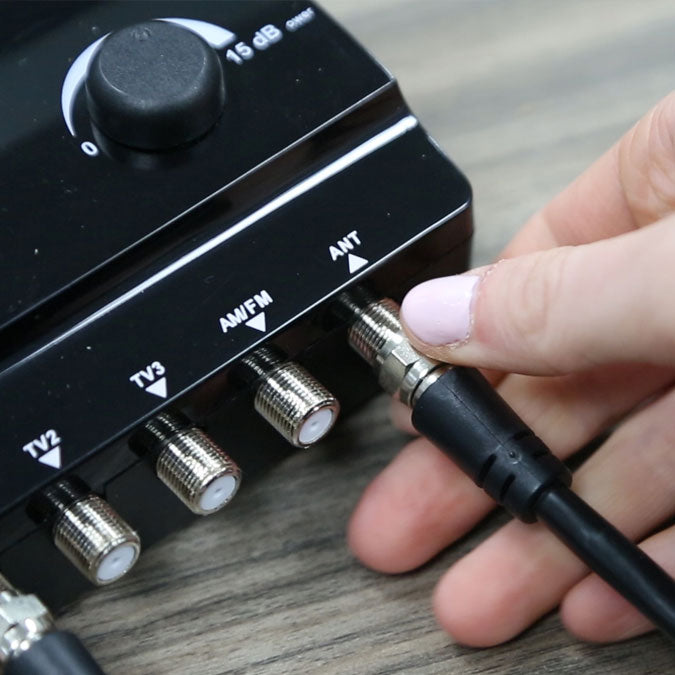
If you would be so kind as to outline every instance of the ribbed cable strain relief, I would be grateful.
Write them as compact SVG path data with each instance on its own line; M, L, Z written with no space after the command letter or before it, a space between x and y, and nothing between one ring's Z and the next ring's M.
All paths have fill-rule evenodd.
M157 475L168 488L192 511L200 515L206 515L217 510L226 504L234 495L239 486L241 475L239 467L205 432L196 427L180 430L166 443L158 457L155 468ZM221 499L205 505L203 498L208 488L218 479L231 476L230 486L226 495Z
M348 337L351 347L365 359L372 366L376 365L378 352L382 349L386 342L400 332L399 313L399 307L393 300L386 298L369 305L359 314L355 322L351 325Z
M307 447L312 444L303 442L302 435L303 426L310 416L322 409L331 410L332 419L326 433L336 420L339 412L339 404L336 398L319 382L299 364L289 361L279 366L265 377L257 390L254 401L255 410L268 421L287 441L299 447Z
M53 536L56 547L94 584L101 585L114 581L122 575L104 579L99 576L99 567L104 557L118 547L127 546L134 550L134 557L125 572L134 564L140 552L140 540L138 535L116 512L105 500L94 494L91 494L65 510L55 524L53 530Z
M455 367L446 371L418 397L412 412L412 425L453 460L473 481L523 522L535 522L537 500L552 486L571 483L571 474L567 468L514 412L479 371L473 368Z

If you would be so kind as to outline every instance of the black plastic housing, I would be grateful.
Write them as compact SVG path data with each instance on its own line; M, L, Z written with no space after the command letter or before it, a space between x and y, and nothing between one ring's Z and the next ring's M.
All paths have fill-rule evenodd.
M344 288L367 283L377 295L400 299L415 282L466 268L472 230L470 185L430 138L406 105L392 76L316 5L291 1L224 2L51 3L6 10L0 25L1 118L0 158L4 179L0 184L0 435L0 571L24 591L36 593L53 608L64 605L89 584L51 544L48 515L37 495L71 477L104 497L140 533L144 548L194 517L154 475L152 465L129 447L128 438L167 405L201 426L241 465L246 482L286 456L292 448L253 411L253 388L232 375L231 368L259 345L272 343L309 370L338 397L346 413L378 391L372 373L347 346L346 325L330 311L332 301ZM88 117L83 81L73 89L71 77L87 47L110 32L139 21L180 16L216 25L232 35L219 50L228 92L222 115L205 137L176 151L137 152L107 139ZM270 24L282 32L282 38L266 44L259 37ZM158 378L165 378L165 397L147 390ZM240 42L254 50L251 59L235 58Z

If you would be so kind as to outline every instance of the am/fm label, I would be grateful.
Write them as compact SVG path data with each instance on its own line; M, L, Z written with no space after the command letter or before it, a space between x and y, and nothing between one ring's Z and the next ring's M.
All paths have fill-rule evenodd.
M220 317L219 321L222 332L226 333L231 330L242 324L261 332L266 332L267 328L265 312L260 310L262 310L275 301L267 290L261 290L260 292L245 300L231 311Z

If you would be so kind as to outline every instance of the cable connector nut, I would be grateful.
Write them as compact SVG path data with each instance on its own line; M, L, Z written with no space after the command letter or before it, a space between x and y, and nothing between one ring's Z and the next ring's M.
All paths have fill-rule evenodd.
M425 357L415 350L401 328L398 316L398 306L393 300L385 299L370 304L359 312L349 331L349 342L353 349L375 368L380 386L387 392L397 398L410 407L414 405L420 385L433 373L445 372L450 366Z
M28 650L48 632L54 628L53 619L48 609L36 596L19 594L11 590L3 590L0 594L0 667L21 653Z

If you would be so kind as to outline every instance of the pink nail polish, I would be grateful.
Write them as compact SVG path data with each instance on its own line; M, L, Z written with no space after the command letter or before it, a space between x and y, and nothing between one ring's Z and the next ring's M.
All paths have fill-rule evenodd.
M420 340L430 345L442 345L455 343L467 339L471 328L472 302L475 290L480 277L475 275L459 275L430 280L415 287L405 297L401 307L401 315L408 329Z

